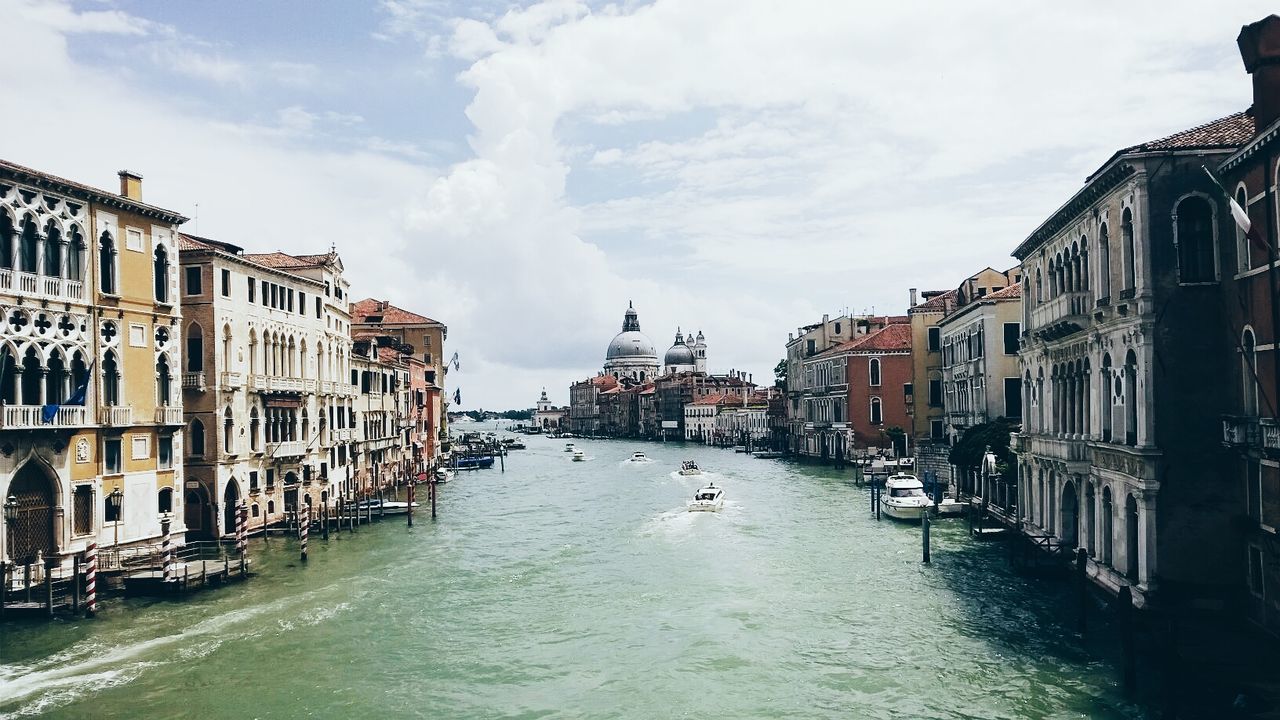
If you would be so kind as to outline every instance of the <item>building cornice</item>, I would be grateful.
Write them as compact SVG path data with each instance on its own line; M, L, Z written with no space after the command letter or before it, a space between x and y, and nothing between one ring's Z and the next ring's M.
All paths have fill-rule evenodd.
M1113 190L1136 173L1132 155L1122 155L1113 159L1108 166L1091 177L1085 186L1078 191L1013 250L1012 255L1022 261L1105 195Z
M87 185L68 180L19 165L0 160L0 176L41 189L76 198L88 203L133 213L159 221L179 226L190 219L175 212L118 195Z
M1280 134L1280 119L1279 118L1234 153L1225 159L1218 167L1219 172L1225 173L1233 171L1254 155L1271 145Z

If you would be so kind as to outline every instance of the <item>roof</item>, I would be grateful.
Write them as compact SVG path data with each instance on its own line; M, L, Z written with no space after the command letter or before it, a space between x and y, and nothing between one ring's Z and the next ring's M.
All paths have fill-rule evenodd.
M696 399L690 404L697 405L718 405L726 399L726 395L721 393L717 393L715 394L710 394Z
M990 293L984 297L979 299L979 301L986 300L1017 299L1022 298L1022 288L1021 283L1016 283L1008 286L997 291Z
M10 174L17 180L40 188L62 193L84 200L127 210L175 224L187 223L188 218L178 213L85 184L69 180L4 160L0 160L0 173Z
M336 256L336 252L314 255L291 255L278 251L270 253L249 253L244 255L245 258L264 266L279 269L302 269L322 266L332 261Z
M845 351L852 352L881 352L910 351L912 347L912 338L911 325L898 323L889 325L881 329L845 343L837 347Z
M211 252L220 253L241 262L269 270L273 270L303 282L311 283L318 287L323 284L318 280L292 272L295 268L284 267L266 264L260 261L261 255L244 254L241 247L233 244L180 232L179 237L179 252Z
M1125 148L1116 154L1122 154L1190 149L1234 149L1248 142L1256 132L1254 117L1246 110L1158 139Z
M947 308L948 303L954 303L956 298L956 289L951 289L944 291L932 291L932 297L916 305L909 309L908 313L923 312L944 312Z
M392 347L378 347L378 356L379 360L385 362L398 363L402 363L403 353Z
M352 304L350 311L354 324L410 325L431 324L442 324L432 319L396 306L387 301L367 298Z

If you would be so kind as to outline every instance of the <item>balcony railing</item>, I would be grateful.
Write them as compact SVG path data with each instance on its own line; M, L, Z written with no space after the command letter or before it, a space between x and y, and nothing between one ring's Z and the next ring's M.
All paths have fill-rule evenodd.
M306 451L306 443L300 440L275 443L267 443L266 448L267 456L275 458L288 457L292 457L304 455Z
M267 391L301 393L303 390L303 381L298 378L266 377Z
M110 427L124 427L132 425L132 414L133 410L131 406L119 407L121 406L113 406L111 407L105 407L100 409L100 421L102 425Z
M303 392L308 393L313 393L317 392L318 386L318 382L313 379L303 379Z
M1255 417L1225 416L1223 420L1223 444L1229 447L1242 448L1260 448L1262 435L1259 419ZM1272 423L1272 431L1276 429Z
M160 406L155 409L155 423L162 425L182 425L184 422L182 406Z
M182 386L184 390L189 389L200 391L202 392L206 390L206 377L204 371L195 371L193 372L185 372L182 377Z
M3 407L3 428L8 429L20 429L24 428L37 429L55 427L80 427L90 425L90 417L86 407L80 406L65 406L59 407L49 423L45 423L43 417L43 405L9 405Z
M320 381L319 385L321 394L330 395L336 394L336 383L332 381Z
M220 385L226 389L233 389L243 386L244 378L242 374L238 372L222 372L220 375Z
M257 374L249 375L249 383L251 388L255 390L267 390L267 382L268 378L264 375Z
M1092 308L1087 291L1063 293L1034 307L1031 312L1032 331L1038 334L1050 333L1059 336L1069 334L1083 328L1088 322L1087 317Z
M1027 438L1031 452L1038 455L1065 461L1069 463L1088 463L1090 459L1090 449L1085 439L1071 439L1040 436L1032 436Z
M61 300L84 301L84 287L82 281L53 277L42 276L32 273L7 269L0 269L0 291L36 297L42 297Z

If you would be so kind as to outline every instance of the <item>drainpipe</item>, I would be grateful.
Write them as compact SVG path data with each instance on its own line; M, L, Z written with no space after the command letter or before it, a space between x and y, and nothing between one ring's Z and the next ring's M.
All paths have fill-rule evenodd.
M1280 258L1277 258L1275 216L1275 199L1270 180L1274 160L1269 149L1265 154L1264 190L1266 198L1266 211L1268 235L1267 239L1269 258L1268 280L1269 284L1269 301L1271 314L1273 356L1277 351L1277 343L1280 336L1280 305L1276 304L1277 290L1277 262ZM1270 406L1275 408L1275 394L1280 388L1280 362L1273 362L1273 385Z

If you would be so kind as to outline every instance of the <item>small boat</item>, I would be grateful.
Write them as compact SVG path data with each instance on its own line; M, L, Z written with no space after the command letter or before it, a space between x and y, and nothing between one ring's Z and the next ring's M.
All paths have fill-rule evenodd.
M747 453L747 446L739 445L733 447L734 453Z
M963 515L967 507L965 503L957 501L954 497L944 497L940 502L936 510L937 515L943 517L953 517Z
M575 448L574 443L566 443L564 450L564 452L574 452Z
M446 483L453 479L453 472L445 468L439 468L434 472L435 482L440 483Z
M689 512L715 512L722 509L724 501L724 493L722 488L718 488L711 482L708 486L701 488L696 492L693 500L687 504Z
M407 514L410 503L404 501L384 500L372 499L370 500L362 501L358 506L361 511L366 511L372 515L388 515ZM420 507L418 503L414 501L413 506L415 508Z
M519 450L528 449L525 443L518 439L512 438L503 441L504 447L509 450Z
M685 476L702 475L702 471L694 461L683 461L679 474Z
M585 453L581 450L574 450L571 459L575 462L584 462L586 459Z
M642 452L637 451L629 458L628 462L637 463L648 463L652 461Z
M915 475L895 474L887 478L880 498L881 510L890 517L902 520L919 520L932 507L932 500L924 493L923 485Z
M490 468L494 463L494 458L491 456L460 456L455 461L455 469L471 469Z
M776 459L784 457L784 453L777 451L759 451L754 453L754 457L758 459Z

